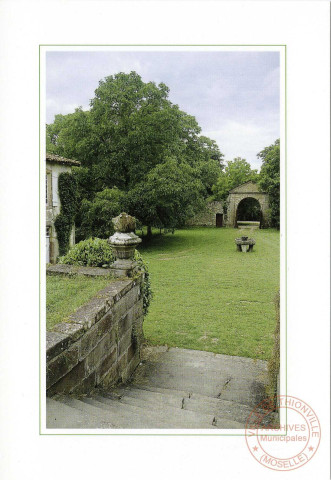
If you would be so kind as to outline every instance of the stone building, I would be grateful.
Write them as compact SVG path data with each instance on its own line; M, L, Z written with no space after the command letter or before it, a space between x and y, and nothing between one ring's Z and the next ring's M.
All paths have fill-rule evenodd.
M187 222L187 226L211 226L220 227L224 226L224 215L222 202L218 201L214 201L209 203L206 207L206 209L201 212L188 221Z
M60 212L60 201L58 193L58 177L63 172L71 172L72 166L80 166L80 162L52 154L46 154L46 236L46 263L55 263L56 259L59 254L59 249L54 222L56 217ZM75 244L75 230L73 226L70 238L70 245Z
M260 217L259 219L261 227L267 227L269 223L269 197L267 193L260 191L258 185L252 181L248 181L230 190L228 198L227 221L227 226L233 227L237 227L237 221L241 219L238 218L238 213L241 204L247 200L252 199L259 205L260 209Z

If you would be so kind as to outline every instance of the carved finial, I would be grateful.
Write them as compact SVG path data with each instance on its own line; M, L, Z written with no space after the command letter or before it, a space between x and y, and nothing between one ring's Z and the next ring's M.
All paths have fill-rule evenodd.
M127 233L135 231L136 226L136 222L135 218L131 216L124 212L118 216L112 219L113 224L116 232L125 233Z

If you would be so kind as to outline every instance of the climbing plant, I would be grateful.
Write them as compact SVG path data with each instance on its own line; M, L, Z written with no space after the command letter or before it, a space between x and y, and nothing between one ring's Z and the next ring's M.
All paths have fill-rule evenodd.
M274 343L272 355L269 360L268 365L268 382L266 392L275 409L277 404L277 397L278 393L277 390L278 380L280 365L280 293L279 289L274 300L275 304L276 314L276 322L274 334Z
M73 227L76 208L77 184L76 179L68 172L63 172L59 175L58 182L58 191L61 204L60 214L56 218L54 223L57 235L59 246L59 255L65 255L68 250L69 246L70 235Z
M143 304L143 310L145 316L148 312L151 301L153 297L153 293L151 287L150 275L149 273L147 264L138 250L135 250L135 254L134 258L138 265L138 269L143 272L144 272L144 281L142 286Z

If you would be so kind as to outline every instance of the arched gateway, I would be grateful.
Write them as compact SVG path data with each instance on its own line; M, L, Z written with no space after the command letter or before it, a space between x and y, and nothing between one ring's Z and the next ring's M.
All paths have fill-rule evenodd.
M227 221L228 226L237 227L237 220L246 220L244 219L237 218L237 214L240 212L244 202L248 199L255 199L250 201L252 204L258 202L260 208L259 219L261 227L267 227L269 223L268 213L269 205L269 197L266 193L259 191L258 185L252 181L249 181L236 187L229 192L228 200Z

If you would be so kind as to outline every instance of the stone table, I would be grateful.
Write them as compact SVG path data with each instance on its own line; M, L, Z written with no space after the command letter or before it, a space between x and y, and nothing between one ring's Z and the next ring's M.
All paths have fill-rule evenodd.
M246 252L253 251L253 246L254 246L256 242L253 238L249 238L245 236L241 236L243 237L236 238L235 241L235 242L237 246L237 251Z

